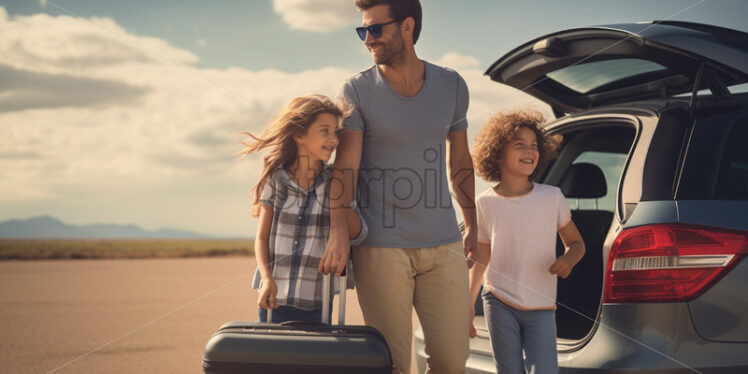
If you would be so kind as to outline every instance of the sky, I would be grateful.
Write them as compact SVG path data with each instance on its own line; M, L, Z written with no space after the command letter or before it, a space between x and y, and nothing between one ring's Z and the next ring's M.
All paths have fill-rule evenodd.
M362 20L351 0L152 1L68 0L2 1L0 8L0 221L48 214L72 224L113 223L138 225L147 229L172 228L190 230L221 237L254 237L257 221L250 216L250 190L261 172L261 154L238 162L243 130L259 133L268 119L293 97L317 92L333 97L345 78L372 65L371 58L353 30ZM520 44L549 33L575 27L665 19L707 23L748 32L748 1L710 0L551 1L423 0L423 31L415 49L419 57L456 70L467 80L471 100L468 116L470 140L492 112L519 107L533 108L551 116L548 106L517 90L491 81L482 74L491 63ZM478 192L489 185L479 181Z

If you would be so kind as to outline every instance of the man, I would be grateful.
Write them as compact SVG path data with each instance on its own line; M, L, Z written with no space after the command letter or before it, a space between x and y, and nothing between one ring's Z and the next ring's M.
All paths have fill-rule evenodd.
M477 230L474 203L474 171L467 143L467 123L468 91L464 80L454 71L418 59L414 47L421 29L421 7L418 0L354 0L362 14L362 25L357 32L373 57L375 65L349 78L341 88L340 99L352 104L352 114L343 121L344 132L340 136L331 191L331 231L327 247L319 266L320 271L340 273L345 266L350 252L345 213L358 183L359 203L363 216L370 228L369 235L362 245L354 248L351 254L359 301L367 324L381 331L389 345L396 369L408 374L411 364L412 335L411 314L415 306L425 337L428 369L434 373L463 373L469 350L468 268L465 257L477 246ZM464 239L460 234L449 194L450 185L460 206L466 226ZM449 164L449 186L445 169Z

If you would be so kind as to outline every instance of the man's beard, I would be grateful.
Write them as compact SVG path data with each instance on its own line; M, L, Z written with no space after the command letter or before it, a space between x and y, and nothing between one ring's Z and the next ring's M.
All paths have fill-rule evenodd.
M399 32L393 36L389 43L375 43L372 47L382 46L380 54L372 54L375 64L380 65L392 65L403 57L405 48L404 47L404 42L401 34Z

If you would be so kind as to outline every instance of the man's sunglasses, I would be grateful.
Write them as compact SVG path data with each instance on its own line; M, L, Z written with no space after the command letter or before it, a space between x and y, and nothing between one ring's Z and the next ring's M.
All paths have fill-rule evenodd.
M367 31L374 39L378 38L382 36L383 27L390 24L401 21L400 19L396 19L385 23L375 24L363 27L365 26L356 27L356 31L361 40L365 42Z

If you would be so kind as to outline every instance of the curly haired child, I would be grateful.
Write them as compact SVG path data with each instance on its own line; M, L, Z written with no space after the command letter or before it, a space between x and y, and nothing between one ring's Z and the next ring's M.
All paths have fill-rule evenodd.
M556 345L555 307L557 276L566 278L585 253L585 248L580 234L571 218L569 206L559 188L533 182L545 165L554 155L557 142L545 134L541 127L544 117L536 111L512 111L493 115L476 136L473 157L477 174L487 180L498 183L476 197L478 232L478 249L473 258L475 265L470 272L470 295L473 306L482 283L486 283L482 295L487 325L498 372L504 374L525 373L556 373L558 369ZM556 236L558 232L566 248L565 255L556 258ZM471 322L471 337L476 335Z

